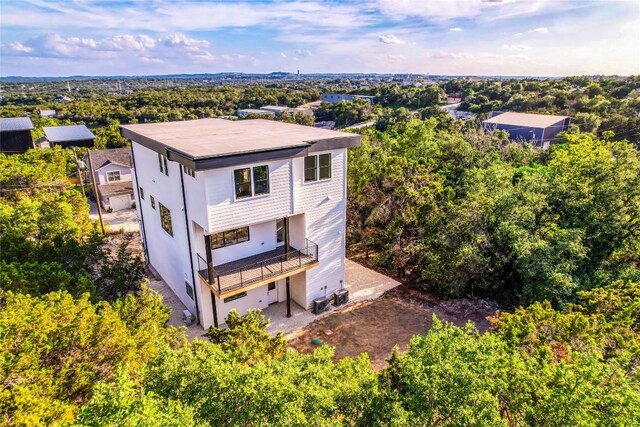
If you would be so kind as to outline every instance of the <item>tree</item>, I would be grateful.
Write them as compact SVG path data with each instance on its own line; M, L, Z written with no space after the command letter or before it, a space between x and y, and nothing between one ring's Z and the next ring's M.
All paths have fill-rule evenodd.
M160 348L171 343L181 343L180 333L173 329L164 327L170 316L160 297L143 287L139 297L129 296L112 304L105 303L91 304L88 293L77 299L65 292L53 292L39 298L10 292L0 294L0 381L3 385L0 409L5 421L12 425L51 425L71 422L78 405L86 401L91 395L92 387L96 382L113 380L120 365L127 364L132 372L138 370L158 353Z

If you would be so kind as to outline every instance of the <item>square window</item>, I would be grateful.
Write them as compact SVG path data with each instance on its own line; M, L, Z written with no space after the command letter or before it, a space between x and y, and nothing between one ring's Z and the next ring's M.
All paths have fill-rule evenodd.
M319 179L327 179L331 178L331 154L323 154L319 156Z
M224 242L225 246L231 245L237 243L237 239L236 230L232 230L224 232Z
M269 170L267 165L262 166L258 166L253 168L254 189L254 195L260 195L269 193Z
M219 248L224 246L224 238L223 233L215 233L217 234L210 235L212 249L214 249Z
M317 179L317 156L309 156L304 158L304 178L305 182L316 181Z
M173 236L171 217L171 215L170 210L160 203L159 203L161 222L162 227L169 235Z
M121 181L121 178L120 171L109 171L111 172L107 172L107 181L110 182L116 182Z
M252 195L251 190L251 168L242 168L234 171L235 190L236 198L250 197Z
M237 243L241 243L244 242L249 241L249 227L243 227L238 229L237 230Z

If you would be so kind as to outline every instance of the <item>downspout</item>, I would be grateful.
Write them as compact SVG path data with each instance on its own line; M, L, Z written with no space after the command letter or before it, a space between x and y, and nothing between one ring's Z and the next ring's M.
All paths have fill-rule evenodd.
M131 151L132 162L134 166L134 174L137 188L136 189L135 194L137 194L137 205L139 209L142 229L143 247L147 264L151 266L148 249L146 237L146 233L145 229L144 222L143 210L140 197L140 185L137 174L137 169L134 152L133 142L132 140ZM93 176L92 179L96 179ZM96 202L99 203L99 201Z
M185 192L182 165L179 164L179 168L178 168L180 176L183 203L185 216L185 222L188 245L189 253L190 266L192 275L192 282L194 297L196 316L196 324L200 324L200 320L198 304L198 295L200 288L197 284L195 278L195 273L193 265L193 255L191 242L190 235L190 231L188 215Z

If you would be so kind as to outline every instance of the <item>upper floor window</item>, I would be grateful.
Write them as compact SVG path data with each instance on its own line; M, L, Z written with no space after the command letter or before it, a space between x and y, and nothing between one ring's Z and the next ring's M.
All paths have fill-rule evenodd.
M120 171L111 171L107 172L107 181L110 182L116 182L121 181L121 178Z
M183 172L188 175L194 178L195 178L195 170L192 169L186 166L182 165Z
M165 207L162 203L159 203L159 206L161 222L162 227L169 235L173 236L173 234L171 216L170 210Z
M150 196L150 202L151 206L155 211L156 207L155 202L155 198L152 196Z
M161 173L163 173L167 176L169 175L168 168L168 163L167 158L163 155L159 153L158 152L158 157L160 169Z
M327 179L331 179L331 154L321 154L319 155L309 156L304 158L304 182L310 182Z
M245 168L234 170L234 178L235 194L237 199L267 194L270 192L269 185L269 170L267 165L263 165L250 168Z
M144 189L141 187L139 187L139 194L141 199L143 200L145 199L144 194Z

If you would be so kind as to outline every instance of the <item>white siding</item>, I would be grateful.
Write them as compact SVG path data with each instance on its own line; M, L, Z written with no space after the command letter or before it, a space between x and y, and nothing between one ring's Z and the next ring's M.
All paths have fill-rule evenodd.
M222 264L272 250L276 249L276 220L250 226L249 229L249 241L213 250L213 260L214 266Z
M319 266L307 271L306 278L306 308L311 307L313 300L339 289L344 278L345 237L346 223L345 176L346 170L346 149L332 150L332 179L308 183L303 183L304 158L293 158L294 214L304 213L305 217L307 238L319 245Z
M290 160L280 160L206 171L206 197L208 208L208 226L211 233L263 222L287 216L291 213ZM244 167L264 165L269 165L270 187L270 193L266 195L235 200L235 193L233 171Z
M149 257L148 261L167 283L172 290L191 312L195 313L195 303L186 293L185 281L192 282L192 277L184 211L180 178L180 168L177 162L168 161L169 177L160 172L157 153L133 142L132 149L134 153L137 176L139 181L134 189L137 193L139 187L143 187L144 197L138 208L143 214ZM161 203L170 210L173 230L173 236L169 235L161 226L159 204ZM151 195L155 198L156 208L152 208L150 202Z
M132 181L132 175L131 168L114 164L110 164L94 172L98 178L97 184L101 185L108 184L116 184L116 183ZM107 177L107 172L112 172L115 171L120 171L120 181L108 182Z

